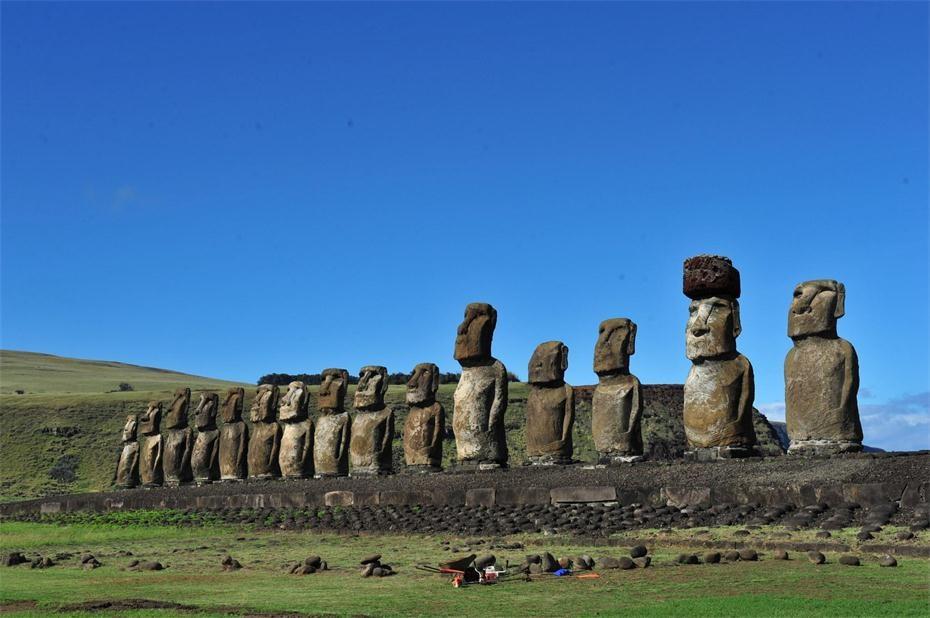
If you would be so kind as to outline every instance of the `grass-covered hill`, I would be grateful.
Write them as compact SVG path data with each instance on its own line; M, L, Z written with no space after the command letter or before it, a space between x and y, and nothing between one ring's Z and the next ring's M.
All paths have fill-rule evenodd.
M220 392L240 384L158 369L105 361L88 361L24 352L0 351L0 500L8 501L52 494L102 490L109 488L120 444L120 433L127 414L143 412L149 400L159 399L167 403L176 387L191 387L193 406L200 391ZM653 457L678 457L684 449L680 386L646 386L643 431L646 450ZM525 456L524 440L525 406L529 386L521 383L510 383L506 424L512 465L521 465ZM593 463L596 458L591 435L590 388L579 390L574 435L575 458ZM406 413L403 386L391 386L386 400L396 412L397 436L394 447L396 467L402 465L402 431ZM444 451L447 464L454 457L455 449L451 426L452 400L455 384L441 385L439 397L447 412L447 432ZM761 415L756 416L756 429L762 445L769 454L778 453L777 436ZM246 388L246 411L255 390L254 385L241 384ZM118 391L118 385L125 382L134 387L132 391ZM311 414L316 416L315 397L311 397Z

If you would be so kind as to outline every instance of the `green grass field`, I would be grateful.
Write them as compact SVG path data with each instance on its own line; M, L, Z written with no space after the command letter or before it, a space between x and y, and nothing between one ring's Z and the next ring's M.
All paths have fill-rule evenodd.
M42 615L91 600L147 599L195 606L198 615L259 614L290 614L365 616L406 615L439 616L563 616L567 615L714 616L926 616L930 605L930 560L901 558L897 569L880 568L873 557L863 555L863 567L847 567L836 563L837 555L828 553L828 564L814 567L801 554L786 562L774 560L763 552L760 562L682 566L673 561L678 552L689 550L686 538L651 542L654 567L629 571L600 571L601 579L583 580L538 576L531 582L512 580L497 585L452 589L445 577L416 571L416 563L438 563L451 557L440 542L447 537L417 536L343 536L305 532L259 531L221 526L178 528L165 526L88 524L68 525L0 523L0 551L21 550L33 555L72 552L74 556L49 569L30 569L28 564L0 570L0 602L9 616ZM508 538L525 544L521 550L493 551L500 561L521 562L525 554L551 550L556 556L587 553L595 557L624 555L625 548L558 545L554 539L536 535ZM362 579L356 570L359 558L376 551L399 572L394 578ZM333 570L308 576L289 575L286 568L312 554L322 555ZM168 567L160 572L132 572L124 569L131 559L158 560ZM80 553L92 551L104 566L88 572L79 568ZM179 609L164 610L118 611L121 616L177 616ZM239 572L222 572L219 561L228 553L245 565ZM643 531L642 536L660 536L654 531ZM117 551L132 551L132 556L117 555ZM84 615L68 611L56 615Z

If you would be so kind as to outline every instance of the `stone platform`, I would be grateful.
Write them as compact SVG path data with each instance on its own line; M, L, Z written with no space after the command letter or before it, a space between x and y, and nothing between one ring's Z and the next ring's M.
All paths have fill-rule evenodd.
M672 461L647 461L605 468L585 466L520 467L502 470L352 478L258 481L67 495L0 504L0 516L90 510L95 511L165 508L185 509L256 508L289 508L307 506L431 505L494 506L606 503L685 506L730 503L791 504L799 506L818 503L835 504L852 501L864 506L897 501L905 508L930 502L930 452L911 453L876 453L843 455L826 458L785 458L722 460L711 463Z

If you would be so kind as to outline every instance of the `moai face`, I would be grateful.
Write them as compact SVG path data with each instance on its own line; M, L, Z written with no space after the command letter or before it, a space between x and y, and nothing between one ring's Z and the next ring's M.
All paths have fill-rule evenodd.
M411 377L406 386L406 404L425 406L434 403L439 386L440 376L438 367L432 363L422 363L415 366Z
M738 301L719 297L710 297L691 301L689 309L690 313L686 328L686 357L692 361L718 357L736 352L736 338L741 332Z
M564 383L564 374L568 364L568 348L560 341L551 341L540 344L535 350L528 365L528 382L535 384L559 384Z
M845 297L845 285L834 280L814 280L801 283L796 286L788 318L788 334L793 340L812 335L835 338L837 319L844 315Z
M306 417L306 385L301 381L292 381L288 386L288 390L282 399L279 411L279 420L284 421L299 421Z
M497 319L497 311L488 303L471 303L466 308L464 320L458 327L454 353L454 358L464 365L470 363L490 360L493 334Z
M122 441L125 443L131 442L136 440L138 423L137 416L135 415L129 415L126 420L122 433Z
M153 401L148 404L148 408L140 417L138 431L143 435L157 435L160 431L160 425L162 410L162 404L158 401Z
M258 388L250 410L250 419L253 423L258 422L265 422L269 423L274 421L279 397L279 390L277 385L262 384Z
M215 423L218 405L218 395L214 393L201 393L199 402L194 413L196 427L198 431L205 431L215 429L216 427Z
M626 318L616 318L603 321L599 327L598 337L595 348L594 363L594 371L599 375L606 375L629 373L629 357L635 353L635 342L637 331L637 324Z
M341 411L344 409L345 401L349 379L348 371L344 369L328 368L323 371L322 376L322 381L318 393L318 408L322 411L332 412L333 411Z
M243 387L235 387L228 390L222 405L222 418L225 423L232 423L241 421L245 394Z
M357 409L376 409L384 407L384 396L388 390L387 369L382 366L365 366L360 371L359 382L356 388L354 399L354 407Z
M189 388L183 388L175 391L173 400L165 417L166 429L182 428L188 426L188 414L191 392Z

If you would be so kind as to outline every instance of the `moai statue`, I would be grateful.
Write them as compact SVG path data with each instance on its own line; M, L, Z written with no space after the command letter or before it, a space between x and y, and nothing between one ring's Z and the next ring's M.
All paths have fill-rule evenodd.
M572 386L565 383L564 375L568 365L568 347L560 341L548 341L537 346L529 362L528 377L530 388L526 406L526 453L530 464L539 465L569 464L572 460L572 435L575 413L575 400Z
M163 439L160 433L160 425L162 410L162 404L158 401L153 401L148 404L147 410L139 417L138 433L142 435L139 448L139 473L140 481L143 487L150 487L161 486L163 482L162 456L163 452Z
M201 393L199 402L194 412L194 422L198 432L195 439L191 457L191 466L194 479L197 484L207 484L219 479L219 454L220 432L216 424L216 418L219 405L218 395L214 393Z
M120 488L131 488L139 485L139 444L137 440L137 434L138 420L136 415L128 415L122 433L122 444L114 477L114 485Z
M635 352L636 324L626 317L604 320L600 325L594 356L594 370L599 379L592 398L592 430L595 447L599 455L599 464L609 464L640 461L643 457L643 444L641 430L641 420L643 408L642 388L639 379L629 371L630 358Z
M387 369L382 366L366 366L361 369L354 397L354 408L357 413L353 416L349 452L351 476L365 475L390 474L393 470L393 459L392 446L394 435L394 414L391 408L384 403L384 397L388 389L388 380Z
M228 390L221 406L221 416L223 424L220 430L219 443L219 460L220 480L225 481L241 481L247 477L247 459L249 436L248 427L242 418L245 395L244 387L233 387Z
M250 479L266 479L280 476L278 461L281 433L281 428L275 419L279 396L279 389L278 385L262 384L258 388L250 410L250 418L252 425L248 451L248 473Z
M504 420L508 399L507 371L504 365L491 355L492 338L497 319L497 311L488 303L472 303L466 307L464 319L457 329L454 357L462 367L462 375L454 393L453 427L456 439L457 457L460 466L467 468L490 469L507 466L508 456Z
M183 388L175 391L173 400L164 419L164 423L166 431L164 443L163 472L165 484L169 486L176 486L192 480L191 457L194 439L193 431L188 425L188 412L191 392L189 388Z
M406 402L410 408L405 422L403 439L406 467L407 472L433 472L441 470L443 446L442 442L445 429L445 412L441 403L435 399L439 387L440 375L439 369L434 363L422 363L415 366L411 377L406 386Z
M756 438L752 420L752 406L754 398L754 382L752 366L747 358L737 352L736 339L741 332L738 298L740 294L739 272L727 257L700 255L686 260L684 264L683 291L691 300L686 331L686 356L693 364L684 385L684 408L683 417L686 436L691 450L688 457L701 460L755 455Z
M287 393L282 397L278 413L278 417L283 427L279 457L279 467L283 478L295 479L312 476L313 423L308 414L308 388L302 381L294 381L289 384Z
M349 468L349 448L351 429L351 418L345 410L345 401L349 380L348 370L329 368L322 371L322 380L318 393L317 405L319 413L314 434L313 453L315 478L347 476Z
M788 334L795 344L785 358L785 408L788 434L791 442L789 454L828 454L861 451L863 435L858 411L857 396L859 381L858 361L855 350L849 342L837 336L837 319L844 315L845 289L843 284L833 280L813 280L796 285L788 319Z

